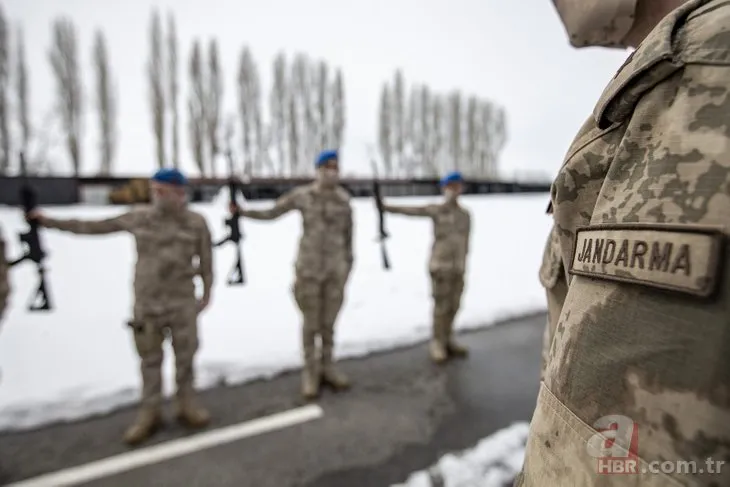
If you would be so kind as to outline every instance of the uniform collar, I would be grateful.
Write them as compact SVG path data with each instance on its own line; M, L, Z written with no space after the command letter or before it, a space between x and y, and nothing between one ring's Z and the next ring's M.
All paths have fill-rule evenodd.
M634 52L630 54L603 92L594 110L594 120L599 127L606 127L612 124L621 122L631 114L640 97L659 83L681 68L681 64L675 57L673 38L678 25L691 13L712 0L690 0L668 14L650 33Z

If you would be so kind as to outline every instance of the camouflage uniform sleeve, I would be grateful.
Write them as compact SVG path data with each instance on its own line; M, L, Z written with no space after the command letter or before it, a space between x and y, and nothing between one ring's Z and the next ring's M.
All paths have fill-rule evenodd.
M260 220L273 220L289 212L298 208L299 198L301 193L297 188L283 195L277 199L273 207L265 210L259 210L243 209L241 212L242 216L253 219Z
M6 252L4 236L0 232L0 317L2 317L4 313L7 304L7 300L10 293L9 275L9 267Z
M347 254L347 260L350 265L354 262L353 242L353 238L354 218L352 208L348 201L349 210L347 215L347 219L345 231L345 242Z
M42 227L60 230L76 234L91 235L96 235L109 234L124 231L128 231L137 225L140 220L141 212L133 210L118 216L102 220L88 221L73 219L66 220L44 217L41 221Z
M199 267L198 271L203 283L203 299L210 299L211 292L214 280L213 265L212 239L209 227L205 218L201 216L198 254L199 260Z
M466 241L465 253L468 255L470 249L471 237L472 222L471 213L467 211L467 216L466 235L465 234Z
M383 204L383 210L390 213L408 216L427 217L433 217L435 213L436 205L416 206L400 206Z

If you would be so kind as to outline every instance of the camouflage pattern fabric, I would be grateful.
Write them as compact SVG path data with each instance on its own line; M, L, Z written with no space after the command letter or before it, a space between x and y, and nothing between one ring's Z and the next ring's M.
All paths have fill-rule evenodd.
M77 234L98 235L127 231L135 237L137 254L134 283L134 316L129 324L134 330L134 341L141 360L141 370L143 386L142 405L157 409L161 401L161 383L162 345L166 332L171 335L177 370L177 395L179 401L189 401L194 391L193 359L198 348L197 321L198 309L193 278L199 274L203 284L203 299L209 299L213 282L213 262L211 237L208 226L203 216L188 209L175 212L167 212L151 207L133 210L116 217L98 221L62 220L45 217L40 221L43 226Z
M433 339L445 348L451 339L454 319L459 309L464 287L464 277L469 246L471 226L471 218L469 212L455 201L447 200L442 203L423 206L404 206L384 205L383 208L386 212L408 216L427 217L432 220L434 237L429 264L433 303Z
M543 258L539 273L539 279L546 292L548 311L548 318L544 332L543 339L541 378L543 380L549 356L549 351L563 304L567 293L567 280L565 274L560 247L559 237L555 227L553 226L546 242Z
M241 211L244 217L261 220L273 220L291 211L298 210L302 218L303 230L299 243L298 255L295 265L295 281L292 291L303 318L302 341L305 369L311 376L318 367L320 359L325 374L331 373L335 322L343 303L346 284L353 265L353 216L349 194L340 186L328 186L317 181L295 189L281 196L270 209L262 210L245 209ZM321 340L321 348L318 353L316 342L318 336Z
M3 316L6 309L9 295L11 291L9 279L9 267L6 252L6 246L4 236L0 229L0 320Z
M471 225L471 220L469 212L454 201L446 201L440 204L434 204L417 207L386 205L382 206L385 212L409 216L426 217L432 219L434 237L429 264L429 270L431 274L464 274L466 270L466 259L468 254Z
M592 115L579 132L551 189L564 262L570 271L570 286L556 331L544 380L531 424L523 472L516 482L516 486L730 486L730 465L708 469L706 459L727 462L730 452L730 275L726 268L730 222L730 1L690 0L666 16L630 57L607 86ZM636 448L639 464L636 475L598 475L597 449L611 424L623 423L609 415L624 417L638 426L638 440L630 441L631 422L617 431L612 454ZM677 468L677 462L695 462L696 471ZM666 473L651 462L670 462Z

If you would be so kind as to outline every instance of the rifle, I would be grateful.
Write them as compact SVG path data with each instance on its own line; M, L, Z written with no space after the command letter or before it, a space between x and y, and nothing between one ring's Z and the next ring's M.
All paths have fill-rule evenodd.
M49 294L46 286L44 261L46 254L43 249L38 230L40 224L35 220L28 220L29 231L19 234L19 238L25 251L21 257L8 263L12 267L24 261L29 260L36 263L39 281L39 284L33 298L29 303L28 308L29 311L51 311L52 307ZM37 207L37 195L27 178L25 157L21 151L20 158L21 174L23 181L20 192L20 200L26 215Z
M377 168L374 160L371 160L373 171L373 193L379 218L378 228L379 234L378 239L380 242L381 247L382 263L384 269L389 270L391 267L386 248L385 241L389 236L385 228L383 205L378 177Z
M244 270L241 243L244 237L239 221L240 215L233 214L228 218L223 221L230 231L227 237L220 241L214 244L214 247L218 247L228 242L234 243L237 248L237 259L228 275L227 283L229 286L236 285L245 285L245 274ZM233 160L230 148L227 149L226 154L228 161L229 171L228 190L231 204L237 204L236 199L236 194L238 187L238 182L234 179Z

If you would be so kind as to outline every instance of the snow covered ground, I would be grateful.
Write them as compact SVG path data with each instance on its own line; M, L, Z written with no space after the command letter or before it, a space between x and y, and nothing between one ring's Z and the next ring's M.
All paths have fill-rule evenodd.
M529 429L529 424L525 422L519 422L501 430L480 441L476 446L463 452L444 455L435 465L426 470L412 473L404 484L395 485L390 487L502 487L511 486L515 477L522 468L526 441Z
M26 301L38 283L34 264L24 264L12 270L12 303L0 330L0 430L21 429L59 420L70 420L108 411L138 399L138 366L126 320L130 317L132 272L135 253L132 239L127 233L110 236L76 236L51 230L42 235L50 254L48 280L55 310L50 314L26 312ZM294 212L274 222L244 221L244 255L248 284L244 287L227 287L224 279L234 260L232 245L215 251L216 283L211 306L200 318L201 349L197 357L199 388L222 383L239 383L300 367L299 327L300 317L290 292L300 219ZM387 226L392 236L387 245L394 268L384 272L376 239L377 217L371 199L356 199L355 204L355 263L337 330L337 357L357 357L375 351L414 343L428 338L431 307L426 263L432 238L431 223L425 220L398 216L388 216ZM486 325L516 315L545 309L544 295L536 276L550 221L544 214L547 194L517 195L465 196L463 202L473 213L473 230L467 287L455 328L462 330ZM1 208L0 221L12 259L21 251L16 233L25 229L21 213L15 208ZM54 217L101 218L121 213L122 207L48 207L45 212ZM225 197L213 203L194 206L207 217L215 240L224 235ZM173 389L173 364L168 355L164 367L167 394ZM423 204L431 198L398 198L400 204ZM256 201L249 206L260 207L271 203Z

